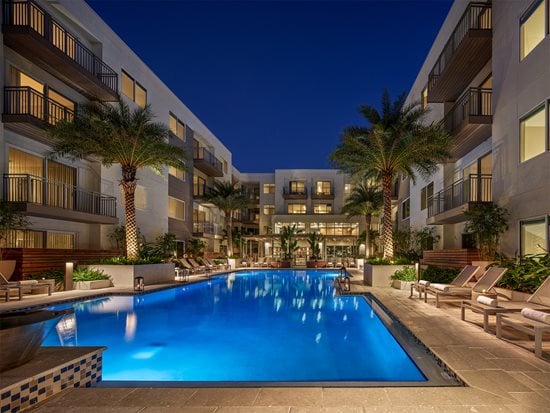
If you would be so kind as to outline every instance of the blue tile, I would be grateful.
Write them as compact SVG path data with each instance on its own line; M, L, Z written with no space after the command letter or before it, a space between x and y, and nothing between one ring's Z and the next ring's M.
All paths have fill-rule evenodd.
M59 381L61 377L60 375L57 375L53 377L53 382L55 382Z
M61 373L63 373L67 371L67 367L64 367L61 369Z
M86 360L87 359L83 359L80 361L80 365L85 364Z
M79 371L80 371L80 367L78 366L76 367L75 367L74 371L75 373Z
M20 397L20 393L15 393L17 394L13 394L11 397L11 400L12 402L18 400Z
M45 381L46 377L44 375L42 378L41 376L38 380L38 383L41 383Z
M23 403L29 400L29 396L26 396L21 398L21 403Z
M7 405L2 406L2 407L0 411L2 413L9 411L11 407L8 403Z
M42 388L38 390L38 395L40 395L46 392L46 388Z
M36 392L38 388L38 387L36 384L34 387L33 385L30 389L30 392Z
M11 391L7 391L7 392L2 393L0 397L0 399L4 399L10 397L11 393Z
M28 383L26 383L21 386L21 390L27 390L25 389L29 388L29 385L31 384Z

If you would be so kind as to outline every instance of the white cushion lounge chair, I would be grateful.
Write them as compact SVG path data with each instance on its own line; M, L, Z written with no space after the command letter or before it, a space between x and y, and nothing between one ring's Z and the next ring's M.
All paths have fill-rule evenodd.
M524 308L529 308L541 311L550 312L550 277L548 277L530 297L525 301L517 301L497 300L490 305L482 303L477 300L467 300L462 302L461 309L461 319L465 321L465 310L469 309L474 312L479 314L483 314L483 326L485 331L488 331L489 321L489 316L504 313L518 313Z
M48 295L52 295L52 284L35 280L25 280L9 282L4 275L0 273L0 288L8 290L7 296L9 301L10 291L11 289L18 290L18 296L21 301L23 293L32 293L36 288L41 287L39 288L47 287Z
M439 307L440 301L461 301L470 298L474 292L478 294L488 293L492 291L494 287L503 276L507 270L506 268L492 267L487 270L472 287L461 287L452 285L438 284L430 284L425 290L425 301L426 303L428 294L434 295L436 300L436 307Z
M462 287L467 286L472 280L475 275L479 273L480 267L478 266L466 265L461 271L449 284L437 284L440 285ZM425 290L429 287L431 283L424 280L420 280L420 282L415 282L411 284L411 292L410 297L412 297L415 289L419 292L419 298L422 298L422 294L426 292ZM425 296L425 302L427 297Z
M550 333L550 314L527 308L518 313L506 314L502 313L496 314L496 336L501 339L503 338L503 326L507 326L534 336L535 340L535 345L534 352L537 357L542 358L542 351L543 333Z

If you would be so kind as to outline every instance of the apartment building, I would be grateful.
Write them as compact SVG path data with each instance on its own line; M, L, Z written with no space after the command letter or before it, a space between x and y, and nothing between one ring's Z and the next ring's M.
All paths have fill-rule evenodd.
M278 256L279 248L277 239L282 227L295 225L304 234L298 238L297 262L305 261L311 253L304 235L316 231L325 237L321 247L323 257L352 257L359 253L364 254L364 245L359 240L360 233L365 229L363 217L348 217L339 213L352 188L346 175L337 170L327 169L278 169L271 173L240 173L240 180L251 201L251 205L243 215L242 222L245 233L251 234L245 238L249 243L245 245L245 253L262 256Z
M456 249L473 247L473 239L464 231L465 219L464 212L475 202L492 202L509 210L509 229L502 238L502 250L508 257L540 252L549 250L550 182L550 69L549 0L502 1L475 3L455 0L420 70L408 96L408 102L419 102L430 110L429 121L442 121L454 140L449 161L439 166L438 171L428 179L419 178L416 182L402 181L395 211L398 228L417 228L428 225L435 227L441 238L437 248Z
M119 92L132 108L149 104L158 121L165 122L171 131L169 139L172 144L185 148L188 154L187 172L168 167L161 176L145 169L138 172L138 186L136 192L137 220L140 232L149 241L166 232L174 233L179 241L178 250L183 252L183 242L194 235L193 216L203 214L211 214L215 222L220 221L220 212L193 200L204 186L216 179L231 180L232 154L210 130L198 119L84 1L66 0L3 0L2 5L2 20L0 77L4 96L2 100L0 132L0 170L3 176L0 186L2 199L13 204L31 218L31 230L11 233L7 246L21 248L110 249L114 246L110 237L113 228L124 221L123 196L119 187L120 171L117 165L107 168L95 160L47 159L51 146L44 128L61 120L71 120L81 105L91 98L114 102Z

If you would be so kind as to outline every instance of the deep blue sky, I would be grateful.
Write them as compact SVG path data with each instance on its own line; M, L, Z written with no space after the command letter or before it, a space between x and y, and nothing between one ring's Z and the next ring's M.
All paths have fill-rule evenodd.
M279 2L257 1L252 2L122 1L106 1L88 0L89 4L232 152L234 165L242 172L270 172L277 168L325 168L330 166L327 158L338 142L339 134L345 126L362 122L356 108L362 104L378 104L382 90L387 87L393 96L409 89L451 5L452 0L413 1L299 2L287 1Z

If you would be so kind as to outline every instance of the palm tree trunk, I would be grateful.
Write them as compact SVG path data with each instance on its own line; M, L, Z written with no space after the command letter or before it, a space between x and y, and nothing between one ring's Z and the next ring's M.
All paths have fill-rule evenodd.
M384 174L382 178L383 196L383 224L384 228L383 235L383 258L393 258L393 241L392 234L393 230L392 215L392 207L391 203L392 199L392 185L393 177L389 174Z
M226 210L228 211L224 211L225 215L226 228L227 236L227 252L229 257L233 257L233 252L232 231L232 218L231 211Z
M370 257L370 232L372 216L371 214L367 214L366 216L365 214L365 226L366 230L365 243L365 257L368 258Z
M130 259L137 259L139 256L139 249L137 235L136 215L135 204L135 190L137 185L136 178L136 168L130 167L122 166L122 177L121 184L123 188L124 195L125 217L126 256Z

